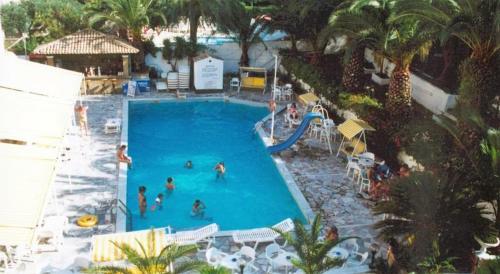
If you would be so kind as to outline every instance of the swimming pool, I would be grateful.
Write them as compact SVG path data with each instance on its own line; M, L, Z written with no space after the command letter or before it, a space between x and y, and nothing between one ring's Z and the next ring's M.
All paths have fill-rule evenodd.
M134 167L128 171L127 182L127 205L132 211L132 230L147 229L151 227L163 227L169 225L176 230L191 229L215 222L224 230L244 229L270 226L287 218L305 219L258 135L254 132L254 124L268 114L267 108L227 102L220 100L210 101L163 101L154 103L150 101L130 101L128 109L128 153L133 157ZM140 218L137 195L139 186L147 186L146 196L148 207L145 220ZM203 200L207 207L204 218L193 218L190 214L192 203L197 199ZM218 161L224 161L227 170L224 180L216 178L213 168ZM165 196L162 210L151 211L154 200L160 192ZM169 195L166 191L165 182L167 177L173 177L176 189ZM190 169L183 168L186 160L192 160L194 168Z

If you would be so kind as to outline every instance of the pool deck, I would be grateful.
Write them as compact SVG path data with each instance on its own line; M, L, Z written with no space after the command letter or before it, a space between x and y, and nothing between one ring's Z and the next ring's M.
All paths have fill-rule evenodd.
M104 124L107 118L120 118L122 114L122 95L110 95L106 96L83 96L84 103L89 106L88 117L91 137L82 138L79 145L73 146L69 154L71 159L61 166L54 186L55 198L51 199L46 211L46 216L61 214L69 218L70 224L65 236L63 245L59 252L37 254L35 258L37 267L36 272L45 273L78 273L78 262L90 258L91 235L111 233L115 231L116 212L108 202L117 198L117 167L115 159L116 148L120 141L120 134L104 134ZM279 155L284 162L313 211L323 213L325 226L336 225L341 236L356 236L360 238L360 252L365 251L371 243L376 242L375 231L370 227L377 219L371 214L368 202L356 197L357 188L345 178L345 162L329 153L325 147L313 139L305 137L299 141L295 150L289 150ZM105 222L93 229L79 227L74 224L78 217L89 213L99 215ZM259 102L268 102L270 93L263 95L257 92L243 92L239 95L232 94L232 97ZM284 125L283 115L277 115L275 133L276 139L283 139L293 131ZM238 247L227 236L219 239L215 245L227 252L237 251ZM172 94L152 92L146 95L141 95L140 98L158 98L173 97ZM266 259L261 255L256 262L260 269L266 269ZM222 94L189 94L189 96L219 96ZM35 273L33 265L28 263L26 273ZM270 121L263 124L265 132L269 132ZM262 252L263 244L257 254ZM71 174L71 185L68 178Z

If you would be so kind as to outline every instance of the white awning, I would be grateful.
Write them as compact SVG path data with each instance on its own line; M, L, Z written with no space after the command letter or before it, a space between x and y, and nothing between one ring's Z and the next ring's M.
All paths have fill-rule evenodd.
M0 190L0 245L7 245L32 244L34 240L36 227L40 224L47 201L50 188L55 176L57 159L65 132L71 122L74 104L80 91L83 78L82 74L32 62L5 55L0 52Z
M70 124L74 105L74 101L62 100L12 90L0 87L0 139L6 139L27 141L43 145L56 146L64 135L65 131Z
M59 151L55 148L48 148L33 146L0 143L0 164L2 171L0 174L0 183L2 190L0 193L0 244L15 245L21 243L31 243L35 229L41 218L49 189L54 177L56 159Z
M33 93L46 96L66 99L71 100L79 95L80 88L75 89L76 86L80 87L83 80L83 74L76 72L34 62L24 60L8 55L4 55L0 54L0 87L8 88L25 92Z

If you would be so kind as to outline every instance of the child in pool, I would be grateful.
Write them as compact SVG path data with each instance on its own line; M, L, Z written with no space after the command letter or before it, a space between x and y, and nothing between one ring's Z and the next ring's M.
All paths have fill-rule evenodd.
M216 179L223 178L224 178L225 171L225 167L224 162L220 162L214 167L214 171L215 169L217 173L216 174Z
M204 218L204 211L206 208L205 204L201 201L196 199L192 207L191 216L196 217Z
M155 206L153 206L152 211L153 211L157 208L159 209L157 210L162 210L163 206L162 207L163 199L163 194L161 193L159 194L158 194L156 199L155 200Z
M189 160L185 163L184 167L188 169L192 169L193 167L192 161L190 160Z
M168 176L166 185L167 193L172 193L175 188L174 181L172 177L169 177Z

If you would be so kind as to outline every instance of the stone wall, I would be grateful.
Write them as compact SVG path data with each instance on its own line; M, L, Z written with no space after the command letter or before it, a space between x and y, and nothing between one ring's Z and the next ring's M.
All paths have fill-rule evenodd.
M85 77L85 89L87 95L118 94L122 93L122 84L129 81L130 77L123 77L115 76L117 77L107 76L98 76L94 77Z

